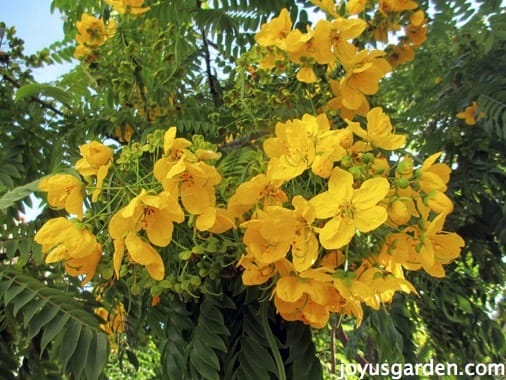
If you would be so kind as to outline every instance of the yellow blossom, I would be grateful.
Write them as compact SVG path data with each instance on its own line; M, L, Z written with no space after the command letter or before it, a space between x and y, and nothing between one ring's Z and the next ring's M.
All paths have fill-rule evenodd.
M243 255L237 264L238 266L242 266L244 270L242 273L242 280L243 284L247 286L260 285L268 281L276 272L275 266L271 264L259 264L251 254Z
M374 94L378 91L379 81L392 69L387 60L383 57L385 53L379 50L372 51L362 50L355 55L351 60L344 62L346 70L346 75L340 81L340 86L341 94L343 98L342 102L345 107L352 110L356 110L363 106L363 102L367 102L365 95L370 95Z
M264 208L270 205L281 205L288 200L287 196L280 188L284 181L280 180L273 180L269 174L259 174L247 181L240 184L235 191L235 192L229 199L227 208L231 215L235 217L241 217L244 213L248 211L262 199Z
M273 46L278 45L285 39L287 35L290 31L292 27L292 23L289 12L286 8L283 8L280 13L278 17L273 18L269 23L263 24L260 31L255 35L255 39L258 44L262 46Z
M155 245L162 247L167 246L172 239L173 223L181 223L184 219L184 214L176 199L170 193L164 192L157 195L152 195L143 190L138 196L131 200L129 204L114 214L109 223L109 233L113 239L114 249L113 260L115 273L118 278L125 247L128 251L130 259L134 262L145 266L151 276L157 280L164 279L163 261L160 256L152 246L137 235L137 231L144 230L150 242Z
M41 191L47 192L47 199L50 206L59 209L65 209L70 214L74 214L81 220L83 216L83 199L82 188L80 180L74 176L69 174L57 174L45 178L40 181L38 186Z
M111 219L109 225L109 233L113 239L122 239L130 232L136 232L143 229L146 233L150 242L161 247L167 246L171 240L173 229L173 222L180 223L184 220L184 214L176 199L170 194L166 192L162 192L157 195L148 194L144 189L140 194L131 200L128 205L118 211Z
M443 192L447 191L447 184L449 181L451 170L448 165L441 163L434 163L441 156L442 152L438 152L427 158L423 163L421 168L416 171L419 186L425 193L429 193L435 190Z
M408 204L408 200L395 199L389 206L387 210L388 211L388 215L391 221L398 226L401 225L407 224L411 218L411 212Z
M325 178L329 176L334 162L340 160L346 153L340 143L345 134L342 130L330 130L330 124L326 114L321 114L315 117L306 113L301 119L289 120L285 123L278 122L275 127L276 137L265 140L263 146L264 150L269 158L268 173L276 180L286 181L296 177L309 168L316 174Z
M112 161L113 153L112 149L97 141L92 141L91 143L80 145L80 152L83 157L75 163L75 169L84 177L96 176L96 188L92 194L92 201L95 202L100 194L104 180L107 174Z
M464 111L456 114L456 118L463 119L467 125L475 125L478 121L484 117L484 113L482 112L478 112L478 105L476 101L473 101L471 105L467 106ZM478 117L476 118L477 113Z
M384 14L395 12L401 12L406 10L410 10L414 9L418 7L418 3L413 0L379 0L379 10Z
M383 111L382 107L376 107L367 112L367 131L361 128L360 123L357 122L347 121L349 127L356 135L369 142L374 147L389 150L394 150L399 148L405 144L406 137L403 135L396 135L391 132L393 128L389 117Z
M360 13L364 11L367 3L367 0L349 0L346 5L346 10L347 14L351 15L355 15Z
M79 22L77 20L76 25L79 33L76 37L76 39L80 45L84 45L90 47L97 47L103 44L107 38L111 36L115 33L116 27L114 20L110 21L107 27L105 25L102 19L99 19L93 16L83 13Z
M376 205L387 196L390 186L388 180L384 178L374 178L364 181L359 189L353 189L353 176L348 172L336 166L333 170L329 180L328 191L315 196L310 201L316 209L316 217L320 219L331 218L320 231L319 238L322 245L328 249L338 249L349 243L357 230L361 232L369 232L379 227L387 218L387 212L384 207Z
M105 0L106 3L114 8L118 13L123 14L130 14L137 15L142 14L150 10L150 7L142 7L144 0Z
M102 318L105 323L101 324L100 327L103 331L109 335L114 335L118 333L123 333L125 330L125 312L123 304L119 303L110 312L103 307L97 308L94 310L96 314Z
M90 281L95 274L96 268L101 256L102 248L96 239L92 232L79 226L75 223L63 217L58 217L47 221L35 235L34 240L38 243L42 245L42 253L47 254L46 259L46 263L52 263L64 260L67 271L70 275L75 276L85 274L83 285Z
M317 78L312 67L310 66L304 65L306 66L301 67L296 76L297 80L301 82L308 83L313 83L317 81Z
M460 256L460 252L465 243L463 239L456 233L450 233L442 230L447 214L443 212L434 218L434 220L428 223L424 232L421 236L421 245L419 249L419 260L426 272L435 277L445 277L445 272L442 266L452 262Z

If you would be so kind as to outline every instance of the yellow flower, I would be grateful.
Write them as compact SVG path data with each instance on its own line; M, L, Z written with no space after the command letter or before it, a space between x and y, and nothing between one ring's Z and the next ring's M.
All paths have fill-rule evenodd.
M162 159L155 163L154 170L155 178L162 183L164 189L171 194L181 197L181 201L185 209L191 214L198 215L202 213L209 207L215 206L215 186L221 181L221 177L216 168L202 161L194 163L187 162L183 156L180 160L168 166L158 165L159 161L163 163Z
M70 214L74 214L81 220L83 216L83 195L80 180L74 176L69 174L57 174L45 178L41 180L38 186L41 191L47 192L47 199L50 206L59 209L65 209Z
M389 205L388 210L388 215L391 221L397 225L403 225L408 223L411 218L412 214L407 200L396 199Z
M393 50L393 54L389 57L388 61L391 65L394 68L401 64L403 64L413 60L415 53L412 44L405 42L407 41L403 41L396 45Z
M383 57L385 53L379 50L370 51L366 50L362 50L355 55L352 59L343 62L346 69L346 75L340 81L340 86L341 94L343 98L342 102L345 107L352 110L356 110L363 106L362 104L367 101L364 95L371 95L376 93L379 88L379 82L387 73L391 71L391 67L387 60Z
M323 328L328 321L330 308L333 301L333 294L335 291L332 286L332 276L328 274L326 269L322 270L313 269L302 272L298 277L292 274L282 276L277 282L274 292L274 299L277 310L286 320L299 320L316 328Z
M106 3L114 8L118 13L123 14L131 14L135 15L142 14L150 10L150 7L142 7L144 0L105 0Z
M318 242L312 228L312 224L315 219L315 211L312 205L300 195L296 195L292 200L292 203L295 209L295 214L297 222L296 229L294 232L292 244L292 260L295 271L302 272L311 267L318 257Z
M305 65L301 67L296 76L297 80L301 82L308 83L313 83L317 81L317 78L315 73L312 67L307 65Z
M300 119L289 120L285 123L278 122L275 127L276 137L266 139L263 145L264 151L270 159L268 166L268 172L274 180L286 181L296 177L307 169L311 167L314 173L325 178L329 176L333 163L341 159L346 153L344 149L340 144L342 138L346 135L340 130L330 130L329 120L325 114L314 116L306 114Z
M90 47L97 47L103 44L107 38L111 36L115 33L116 25L113 19L111 20L106 28L103 20L84 13L81 17L80 21L75 22L79 33L77 34L76 39L80 45L84 45Z
M336 5L334 0L311 0L311 4L312 3L327 13L335 17L337 17L336 9Z
M476 101L473 101L472 104L467 107L466 107L464 111L456 114L456 117L464 120L467 125L474 125L481 119L486 115L482 112L478 112L478 105ZM476 120L476 118L477 113L478 114L478 118Z
M109 335L114 335L118 333L123 333L125 330L125 312L123 304L119 303L114 309L109 312L103 307L97 308L93 311L105 321L105 323L100 325L100 327L103 331Z
M399 148L405 144L406 137L403 135L396 135L391 132L393 128L389 117L383 111L382 107L376 107L367 112L367 131L361 128L360 123L357 122L347 121L349 127L356 135L369 142L374 147L389 150L394 150Z
M367 0L349 0L346 5L346 10L347 14L351 15L355 15L360 13L364 11L367 3Z
M88 57L91 53L91 49L87 46L85 45L79 44L76 48L73 55L75 59L76 58L79 59Z
M329 180L329 190L317 195L310 200L316 211L316 218L322 219L331 218L320 231L319 238L322 245L328 249L338 249L349 243L357 230L361 232L368 232L377 228L387 220L387 212L384 207L376 205L384 199L390 188L388 180L384 178L374 178L364 181L359 189L353 189L353 176L348 172L336 166L333 170Z
M400 12L406 10L410 10L414 9L418 7L418 3L413 0L380 0L379 5L379 10L384 14L394 12Z
M214 207L210 206L202 213L197 216L195 223L196 228L200 231L208 231L212 233L219 234L226 232L230 229L235 227L234 218L226 209Z
M335 64L336 60L345 61L352 61L356 54L356 47L348 41L360 36L367 26L366 22L360 19L347 19L339 17L331 21L325 20L318 21L314 29L312 37L312 44L314 48L314 52L311 56L320 64Z
M242 273L242 280L243 284L247 286L260 285L266 282L273 277L276 272L275 266L271 264L259 264L251 254L242 256L237 265L242 266L244 270Z
M285 257L289 251L291 246L290 236L282 235L279 233L272 233L265 228L264 220L269 218L274 219L273 223L269 223L269 226L275 225L275 222L284 219L284 223L276 225L276 231L279 232L290 231L294 222L291 214L292 210L277 208L274 215L267 214L263 211L257 211L257 217L241 224L242 227L247 229L243 236L243 241L246 246L248 254L255 258L256 262L261 265L266 265L271 264ZM290 219L290 226L286 225L284 217Z
M287 35L290 31L292 27L292 22L288 11L285 7L281 11L279 16L274 18L269 22L261 26L261 30L255 35L255 39L258 44L262 46L274 46L278 45L285 39Z
M229 199L227 207L228 212L234 217L238 218L251 209L254 205L263 200L263 206L266 207L270 205L281 205L288 200L287 196L280 188L284 181L280 180L273 180L269 174L259 174L248 181L247 181L240 184L235 191L235 192Z
M172 236L174 222L181 223L184 219L184 214L176 199L170 194L166 192L162 192L157 195L148 194L144 188L139 195L131 200L129 204L114 214L109 223L109 233L113 239L122 239L130 232L145 231L150 242L155 245L162 247L166 246L170 243Z
M327 108L334 110L339 110L341 114L341 119L347 119L352 120L356 115L365 116L369 110L369 104L366 98L362 96L358 99L359 103L357 109L351 109L345 106L343 102L343 97L341 91L341 85L339 81L330 79L329 82L332 91L335 97L330 100L327 104Z
M91 143L80 145L80 152L83 157L75 163L75 168L83 177L96 176L96 187L92 194L92 201L95 202L100 194L104 180L107 174L112 161L113 153L112 149L97 141L92 141Z
M443 192L447 191L447 184L449 181L451 170L448 165L441 163L434 163L441 156L442 152L438 152L427 158L423 163L421 168L416 171L416 175L418 179L418 183L421 189L427 194L435 190Z
M417 294L417 292L413 285L407 279L397 277L390 273L385 273L377 267L372 267L367 269L359 275L359 280L367 284L370 288L374 290L376 299L382 303L387 303L392 301L394 295L398 290L408 294L413 293Z
M464 240L456 233L450 233L442 230L447 214L443 212L434 218L434 220L428 223L424 232L421 236L421 246L419 249L419 259L425 271L435 277L445 277L445 272L442 266L453 262L460 254L461 249L465 244Z
M435 191L428 193L424 200L425 204L429 206L431 210L437 213L445 213L450 214L453 210L453 203L448 196L444 193L440 191Z
M35 235L34 240L38 243L42 245L42 251L46 255L46 262L51 263L65 260L65 266L68 273L72 276L85 275L82 285L90 281L94 274L102 252L102 246L97 242L93 233L86 229L80 227L73 222L63 217L59 217L47 221Z
M150 242L158 247L165 247L171 242L173 230L173 222L180 223L184 220L184 214L176 199L167 192L163 192L157 195L152 195L143 190L140 195L131 200L129 204L114 214L109 223L109 233L113 239L114 249L113 260L115 273L118 278L125 248L128 250L131 261L145 266L151 276L156 280L162 280L164 275L163 261L155 249L136 234L139 230L144 230Z

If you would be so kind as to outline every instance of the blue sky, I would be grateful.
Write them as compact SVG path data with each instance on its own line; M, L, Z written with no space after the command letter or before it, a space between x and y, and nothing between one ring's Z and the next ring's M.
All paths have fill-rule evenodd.
M51 0L0 0L0 21L5 22L7 26L16 26L17 36L25 41L25 53L30 54L49 46L50 44L63 38L63 21L61 15L56 13L50 14L50 6ZM71 66L68 64L63 65L52 65L39 70L34 73L37 81L46 82L54 80L60 75L68 71Z

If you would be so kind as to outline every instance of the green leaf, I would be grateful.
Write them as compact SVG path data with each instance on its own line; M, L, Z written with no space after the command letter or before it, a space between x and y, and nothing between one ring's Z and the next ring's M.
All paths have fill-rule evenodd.
M18 89L15 96L14 101L18 102L28 97L42 95L51 97L68 106L72 101L70 94L65 90L61 88L45 84L33 83L22 86Z
M98 379L104 367L108 357L108 353L109 341L107 335L104 333L99 333L93 335L92 341L90 345L90 350L87 357L87 364L85 368L85 373L89 380Z
M41 355L46 348L49 343L61 332L65 325L69 320L70 316L66 314L60 314L49 323L44 330L41 340Z
M28 326L28 331L27 335L28 339L31 339L40 332L41 329L48 323L58 314L59 310L56 308L44 308L31 320Z
M60 346L60 360L63 368L66 369L68 361L72 358L79 342L79 337L82 329L82 325L75 320L71 319L66 326L65 332Z
M22 186L17 187L7 192L0 197L0 212L14 205L19 201L30 195L32 193L38 190L38 186L39 180L37 180Z

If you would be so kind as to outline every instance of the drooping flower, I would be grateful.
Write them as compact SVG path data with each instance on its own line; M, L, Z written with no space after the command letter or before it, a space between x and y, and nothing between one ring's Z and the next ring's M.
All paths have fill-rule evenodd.
M443 266L452 262L460 255L461 249L465 244L464 240L456 233L450 233L442 230L446 219L447 213L443 212L435 217L426 227L423 234L420 235L421 245L418 250L419 260L425 271L435 277L445 277L445 272Z
M239 218L256 204L261 201L263 201L262 205L264 208L270 205L281 205L289 200L286 195L280 188L284 181L280 180L273 180L269 174L262 174L257 175L249 180L240 184L233 195L229 199L227 209L233 217Z
M75 163L75 169L84 177L96 176L96 184L95 189L92 194L92 202L96 201L102 189L103 182L107 174L112 162L113 153L112 149L97 141L92 141L91 143L80 145L80 152L83 157Z
M338 249L349 243L357 230L361 232L369 232L379 227L387 218L387 212L385 208L377 205L388 194L390 187L388 180L384 178L374 178L364 181L359 189L353 189L353 176L348 172L336 166L333 170L329 180L328 191L318 194L310 200L316 211L316 218L323 219L331 218L320 231L319 238L322 245L328 249Z
M142 14L150 10L150 7L142 7L144 0L105 0L106 3L114 8L118 13L123 14L130 14L137 15Z
M383 57L385 53L379 50L370 51L365 50L356 53L352 59L343 62L346 69L346 75L340 81L340 87L343 105L350 110L356 110L363 106L363 102L367 102L365 95L373 95L378 91L380 79L384 77L387 73L391 71L391 67L387 60Z
M103 307L97 308L93 311L105 321L105 323L100 325L100 327L103 331L109 335L122 334L125 330L125 310L123 304L119 303L110 311Z
M171 194L164 192L157 195L152 195L143 190L138 196L131 200L129 204L114 214L109 223L109 232L114 241L114 253L113 258L115 273L119 277L120 268L125 248L127 249L131 260L145 266L151 276L156 280L163 280L164 272L163 261L160 256L152 246L136 234L140 231L144 230L150 243L160 247L165 247L171 242L173 230L173 223L181 223L184 219L184 214L176 199Z
M422 167L416 170L416 175L420 188L427 194L435 190L443 192L447 191L447 183L449 182L451 170L449 166L443 163L434 163L441 156L442 152L438 152L430 156L423 162Z
M375 147L388 150L394 150L399 148L405 144L406 138L404 135L396 135L392 133L393 128L391 124L390 118L386 115L381 107L376 107L367 112L367 131L361 128L360 123L347 120L349 128L357 135Z
M42 245L42 251L46 255L46 263L52 263L64 260L67 272L72 276L85 275L82 285L90 281L95 274L96 268L101 256L102 248L91 231L81 227L72 221L62 217L58 217L47 221L35 235L34 240L38 243Z
M57 174L45 178L41 180L38 186L41 191L47 192L47 199L50 206L59 209L65 209L70 214L74 214L81 220L83 216L83 198L81 181L73 175L67 174Z

